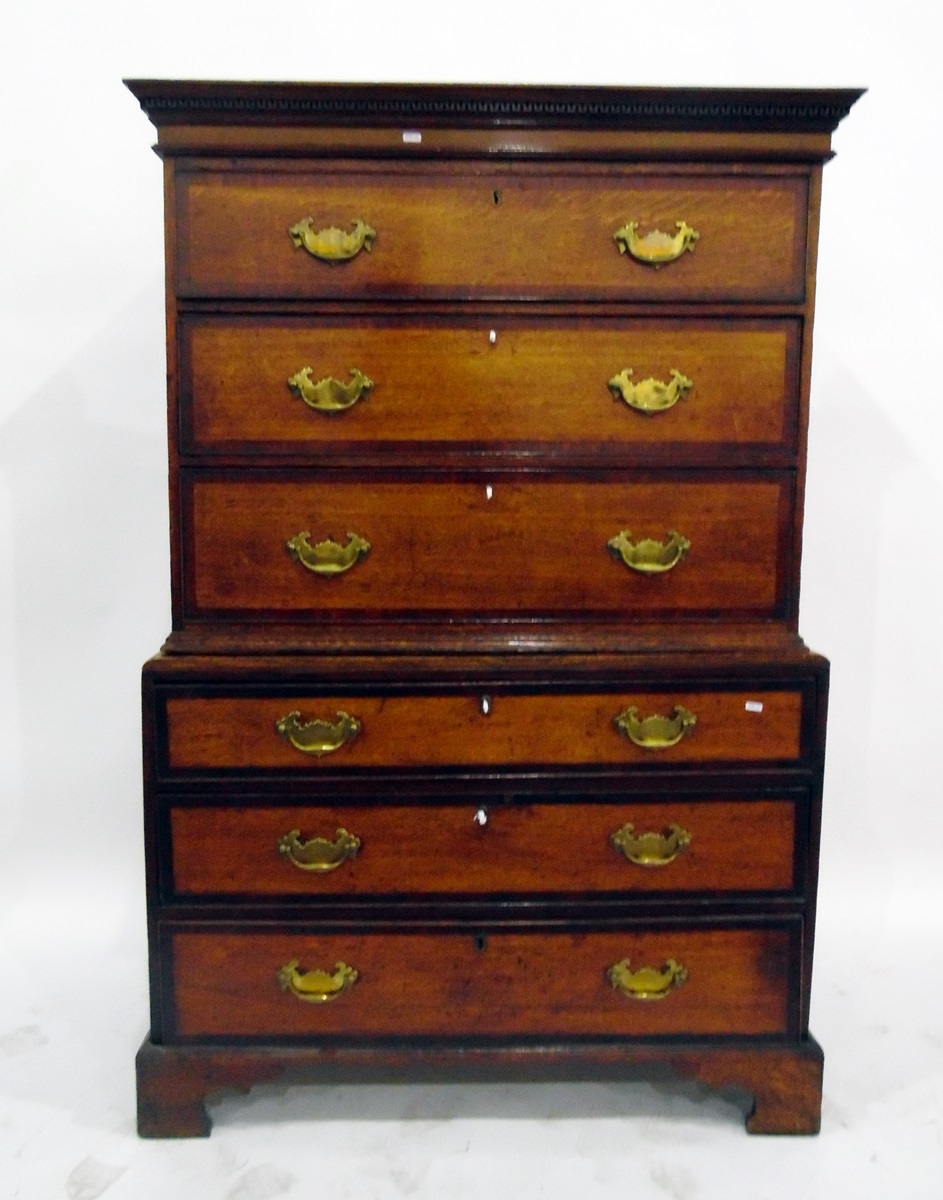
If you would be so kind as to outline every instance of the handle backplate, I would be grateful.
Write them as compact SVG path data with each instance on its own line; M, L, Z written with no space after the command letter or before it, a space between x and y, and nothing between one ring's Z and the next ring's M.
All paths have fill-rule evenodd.
M635 825L627 823L610 835L609 840L614 849L623 853L626 859L634 864L645 867L663 867L668 865L691 845L691 835L679 825L672 824L662 832L650 831L639 834L635 834Z
M366 557L372 545L364 538L354 532L348 531L347 536L348 540L344 545L329 539L314 544L310 543L310 531L301 531L287 541L286 546L292 558L314 574L327 578L346 572Z
M621 399L630 408L645 415L652 415L671 409L693 386L693 381L676 369L671 369L669 382L648 378L636 383L632 381L633 370L627 367L608 381L608 387L616 400Z
M335 722L318 719L302 723L300 711L294 710L278 720L275 724L276 731L298 751L318 757L335 751L356 738L362 729L361 721L343 711L337 711Z
M319 836L306 841L301 841L301 831L297 829L289 831L277 841L277 850L296 867L306 872L325 873L335 870L348 860L356 856L361 844L360 839L340 826L333 841Z
M661 968L644 967L632 972L630 959L625 959L611 966L606 975L612 987L629 999L641 1001L653 1001L665 999L671 991L680 987L688 977L688 970L674 959L668 959Z
M637 746L650 750L660 750L669 748L679 743L696 724L697 717L682 705L675 705L672 717L655 714L642 719L638 718L638 708L632 705L614 718L613 723L615 727Z
M336 962L333 972L321 969L299 972L299 960L294 959L278 970L276 977L279 986L299 1000L312 1004L328 1002L335 999L353 985L358 977L358 972L342 961Z
M343 412L350 408L369 393L373 386L373 381L357 368L350 368L351 379L345 383L333 377L326 377L316 381L312 381L313 368L305 367L286 381L292 394L303 400L308 407L315 411L329 414Z
M345 231L333 226L318 230L314 229L314 218L306 217L289 228L289 235L296 248L303 248L314 257L324 262L337 263L352 259L363 250L370 252L372 243L377 235L376 230L359 218L353 220L351 231Z
M638 222L632 220L614 233L613 237L619 248L620 253L626 253L639 262L658 267L676 260L686 251L693 252L699 233L682 220L675 223L678 232L673 236L656 229L641 237L637 234Z
M648 538L636 542L632 540L632 533L628 530L623 530L608 540L607 547L615 558L632 570L644 574L661 574L671 570L682 561L691 547L690 540L675 530L668 532L666 540L662 542Z

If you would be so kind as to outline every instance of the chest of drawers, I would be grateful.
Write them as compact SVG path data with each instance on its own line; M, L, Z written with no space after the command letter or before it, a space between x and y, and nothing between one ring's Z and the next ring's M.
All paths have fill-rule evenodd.
M750 1130L812 1133L818 1126L823 1055L808 1032L828 667L796 634L818 201L831 132L858 94L134 82L129 85L157 126L166 179L173 632L144 672L145 795L152 1029L138 1056L139 1130L157 1137L208 1132L205 1095L291 1074L318 1080L628 1077L656 1067L753 1094Z

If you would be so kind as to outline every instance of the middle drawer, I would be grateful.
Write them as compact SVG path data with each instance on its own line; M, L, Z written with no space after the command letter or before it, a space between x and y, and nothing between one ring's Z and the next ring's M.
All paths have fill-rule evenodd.
M599 802L579 797L563 802L507 803L484 796L461 803L366 805L173 805L169 810L171 853L162 870L165 897L338 897L423 894L580 893L649 894L707 892L790 892L798 888L796 839L802 825L795 798Z
M660 618L734 616L765 619L786 617L791 574L794 479L792 472L682 473L645 480L596 474L562 479L532 474L449 478L407 474L353 478L339 474L192 471L183 472L184 615L191 619L251 617L256 620L322 620L330 614L464 615L475 619L513 615L656 615Z
M387 315L185 317L181 324L181 442L184 453L264 452L298 458L319 453L328 464L346 444L359 449L372 444L402 447L407 452L421 443L521 447L552 444L561 448L610 449L613 456L642 451L711 464L724 452L764 450L786 462L795 449L800 329L797 320L699 320L542 316L538 319L496 312L484 317L397 318Z

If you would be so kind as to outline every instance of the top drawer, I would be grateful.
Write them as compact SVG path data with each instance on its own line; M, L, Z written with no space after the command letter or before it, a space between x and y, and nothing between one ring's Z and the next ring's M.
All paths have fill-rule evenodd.
M181 297L231 298L510 299L740 300L802 302L805 281L807 178L803 174L733 175L682 173L653 174L623 169L510 171L487 166L385 165L380 169L323 165L320 170L180 171L176 180L176 290ZM652 234L682 235L681 223L697 235L673 260ZM323 259L321 253L351 256Z

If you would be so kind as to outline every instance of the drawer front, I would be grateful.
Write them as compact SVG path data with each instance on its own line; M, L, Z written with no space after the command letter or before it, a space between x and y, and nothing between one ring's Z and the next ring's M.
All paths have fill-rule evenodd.
M591 173L548 168L510 173L480 167L419 168L389 162L378 171L324 167L316 172L182 172L178 178L176 265L178 294L185 297L458 298L709 299L801 301L804 292L807 190L806 175L754 175L654 174L610 168ZM691 250L657 268L621 251L614 234L633 222L641 239L657 232L675 236L680 221L698 234ZM358 221L376 233L357 254L340 262L322 260L294 241L289 231L307 220L310 243L356 235Z
M502 478L458 481L362 479L352 482L329 476L253 480L187 473L189 508L183 526L193 531L189 559L185 564L185 603L189 617L247 616L257 620L323 620L327 614L455 613L475 616L629 614L671 617L726 615L761 619L781 615L786 602L787 554L791 541L792 475L645 483L574 480L559 482ZM652 574L628 567L608 545L622 533L664 547L663 570ZM329 553L350 568L322 576L311 547L331 542ZM691 544L686 555L679 537Z
M204 452L261 449L303 456L316 446L335 453L338 443L540 443L701 449L702 461L711 461L722 445L794 448L799 331L796 322L778 321L741 323L549 318L539 323L497 314L469 323L406 321L390 317L293 319L204 318L183 324L182 404L184 449ZM625 387L608 386L621 376Z
M789 1025L791 935L785 928L665 929L654 931L405 934L280 932L276 933L174 932L172 939L173 993L177 1036L268 1037L456 1035L616 1035L620 1036L784 1034ZM623 973L650 969L655 987L674 979L661 998L644 1000L617 989L609 980L610 969L629 960L617 975L632 987ZM320 994L331 998L315 1003L301 997Z
M447 893L547 893L784 892L794 889L796 821L795 802L790 800L600 804L596 803L504 805L498 804L353 806L175 807L170 811L173 892L178 896L241 895L302 897Z
M640 691L608 694L492 694L485 703L480 694L357 694L168 696L165 701L167 770L276 770L320 772L343 768L613 764L677 765L682 763L795 761L802 756L802 691L758 689L746 691ZM641 722L653 714L672 719L673 745L638 745L614 723L632 708ZM678 708L694 716L694 723L683 724ZM641 731L629 726L643 741L650 740L647 725Z

